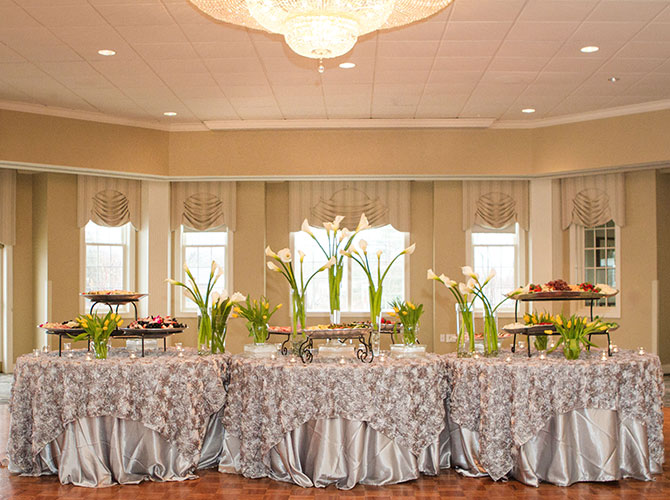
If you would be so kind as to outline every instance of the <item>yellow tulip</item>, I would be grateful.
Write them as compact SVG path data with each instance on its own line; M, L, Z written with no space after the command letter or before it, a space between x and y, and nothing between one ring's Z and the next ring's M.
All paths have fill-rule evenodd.
M396 307L394 307L394 311L395 313L399 313L399 309Z
M232 318L237 318L238 316L237 314L233 313L231 315Z
M415 306L409 301L407 301L408 306L413 310L415 309Z
M408 313L407 311L402 311L402 314L406 316Z
M280 303L277 307L277 309L279 309L284 305Z
M567 328L570 329L572 325L572 321L570 319L567 324Z
M124 322L122 318L117 324L117 326L119 326L120 327Z

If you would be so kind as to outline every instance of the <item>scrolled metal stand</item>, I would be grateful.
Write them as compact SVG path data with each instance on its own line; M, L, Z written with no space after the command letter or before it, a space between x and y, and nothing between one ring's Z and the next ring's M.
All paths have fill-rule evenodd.
M370 330L367 337L367 342L364 333L359 338L360 343L363 347L358 347L356 354L357 358L362 362L372 363L374 357L374 353L372 349L372 335L374 331Z

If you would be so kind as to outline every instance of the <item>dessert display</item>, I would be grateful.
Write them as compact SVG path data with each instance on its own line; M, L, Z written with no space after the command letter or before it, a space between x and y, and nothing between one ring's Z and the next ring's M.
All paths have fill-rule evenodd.
M370 321L354 321L349 323L329 324L322 324L306 327L304 331L307 333L313 332L315 333L319 332L342 333L349 332L355 330L367 330L371 329L371 325ZM393 321L382 318L381 323L381 328L382 332L393 332L395 327L395 331L400 332L402 329L402 325L398 322L397 324ZM269 332L275 334L290 334L293 329L289 326L269 326Z
M93 291L89 291L85 292L85 294L90 295L133 295L137 292L122 290L95 290Z
M39 325L38 326L45 329L50 330L57 330L74 329L79 328L79 323L73 320L69 320L61 323L55 322L46 322Z
M82 296L94 302L107 303L121 303L134 302L147 295L146 293L141 293L125 290L94 290L81 293Z
M187 327L170 316L163 317L158 315L138 319L129 324L127 329L131 330L144 329L183 329Z
M556 279L543 284L537 284L531 283L517 289L507 294L511 298L517 300L558 299L564 298L585 299L592 299L612 296L620 292L606 284L592 284L587 282L576 284L569 284L565 281L561 279Z

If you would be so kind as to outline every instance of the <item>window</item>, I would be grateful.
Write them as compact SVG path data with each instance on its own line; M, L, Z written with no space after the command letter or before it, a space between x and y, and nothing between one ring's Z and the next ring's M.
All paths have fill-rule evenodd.
M485 279L493 268L497 274L486 287L487 297L494 307L505 298L505 294L515 289L523 281L524 277L522 262L523 249L522 240L523 232L517 224L500 230L482 228L475 226L466 236L469 246L467 254L468 262L479 275L481 279ZM501 312L514 312L514 302L507 301L497 310ZM476 309L481 309L482 305L478 299L475 304Z
M129 223L119 227L107 227L98 225L93 222L88 222L84 229L84 250L85 256L84 291L101 290L132 290L134 286L134 240L135 232ZM88 311L90 307L90 301L86 300L84 304L84 310ZM118 310L127 310L127 306Z
M358 235L357 240L364 239L368 244L368 253L372 270L376 274L377 266L376 251L383 250L381 262L383 271L393 257L407 247L409 234L395 230L390 224L383 227L366 230ZM357 263L345 257L340 302L341 311L352 313L367 313L369 309L368 279ZM395 298L405 299L406 279L408 269L407 256L403 256L396 261L384 280L382 303L383 310L389 310L388 303ZM294 262L299 264L298 250L302 250L306 255L304 263L304 274L306 279L327 260L315 241L306 233L298 232L293 234ZM329 293L327 272L323 271L316 276L309 285L306 300L306 308L309 313L329 313ZM322 228L313 228L314 235L322 242L326 240L326 231Z
M573 264L573 274L570 278L576 282L589 282L593 284L606 284L614 288L620 288L620 249L619 245L620 239L620 231L612 220L605 224L590 228L575 225L571 225L571 239L574 243L572 256ZM620 295L601 299L596 305L601 310L593 313L618 318Z
M182 226L180 233L181 251L179 252L180 258L177 275L180 276L179 280L188 284L188 279L183 268L183 263L188 266L201 292L205 293L211 270L211 261L216 261L223 271L223 275L218 280L215 287L215 291L221 292L226 289L229 282L228 247L228 231L222 229L203 231L198 231ZM186 298L185 294L180 291L178 295L179 312L196 312L197 308L193 302Z

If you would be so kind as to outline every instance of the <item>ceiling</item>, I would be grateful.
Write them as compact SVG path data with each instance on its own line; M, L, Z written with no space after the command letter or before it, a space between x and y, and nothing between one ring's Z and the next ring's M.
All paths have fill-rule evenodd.
M184 0L0 0L0 91L1 109L17 102L92 113L167 126L226 120L273 120L491 118L498 121L537 120L670 99L670 0L460 0L431 18L407 27L365 35L348 55L327 62L324 74L317 73L317 61L294 55L279 36L214 22ZM600 46L599 52L584 55L579 49L587 44ZM115 49L116 55L108 58L97 54L98 49ZM356 62L355 69L339 69L339 62ZM536 108L533 115L521 113L522 108ZM177 117L164 117L165 111L177 112ZM607 80L614 75L619 79L615 84Z

